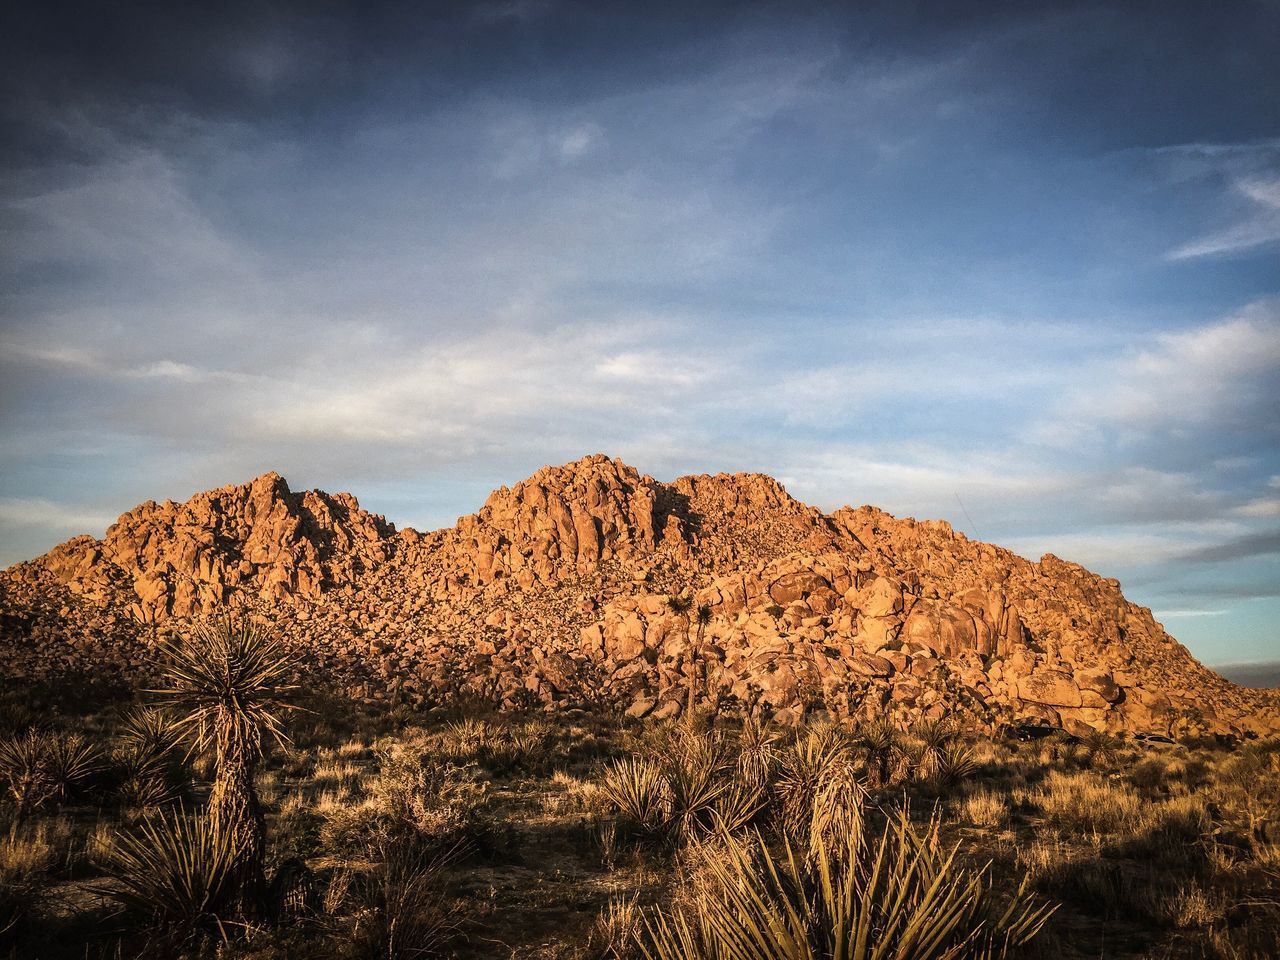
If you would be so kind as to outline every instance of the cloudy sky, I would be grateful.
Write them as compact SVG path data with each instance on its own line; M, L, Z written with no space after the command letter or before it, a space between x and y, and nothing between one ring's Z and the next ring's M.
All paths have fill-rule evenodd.
M947 518L969 535L1005 544L1034 559L1048 551L1116 577L1206 663L1280 659L1280 3L1003 5L1000 15L962 4L714 6L517 1L441 6L214 4L196 11L99 3L13 5L0 26L0 235L0 565L33 556L79 531L100 535L116 515L145 499L177 498L276 468L297 488L348 489L400 526L441 527L540 466L604 450L663 480L688 472L758 470L780 477L797 497L826 508L870 502L898 514Z

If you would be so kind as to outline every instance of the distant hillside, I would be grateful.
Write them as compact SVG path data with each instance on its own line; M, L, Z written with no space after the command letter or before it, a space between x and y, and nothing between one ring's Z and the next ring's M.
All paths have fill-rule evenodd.
M508 708L616 705L636 716L678 715L690 671L704 699L793 721L819 709L838 719L959 717L992 729L1009 722L1041 722L1074 730L1149 731L1187 735L1215 732L1266 733L1280 728L1280 696L1236 686L1201 665L1142 608L1126 601L1118 583L1048 554L1036 564L996 546L969 540L945 522L899 519L873 507L843 508L829 515L793 499L776 480L759 474L701 475L661 483L621 462L596 454L496 490L478 512L434 533L401 530L362 509L351 494L295 493L276 473L197 495L185 503L146 503L121 516L100 541L84 535L0 574L0 658L11 677L56 678L71 671L142 678L150 666L150 643L198 616L229 608L253 611L307 650L314 673L347 686L353 696L431 702L484 699ZM666 596L685 591L710 614L701 631L667 607Z
M1242 663L1221 665L1214 667L1215 671L1234 683L1244 687L1257 688L1280 688L1280 661L1257 663Z

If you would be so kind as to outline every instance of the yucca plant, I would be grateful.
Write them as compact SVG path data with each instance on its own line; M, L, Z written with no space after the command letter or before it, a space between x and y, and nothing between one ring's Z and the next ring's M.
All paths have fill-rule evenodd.
M759 834L741 839L726 833L718 837L722 855L705 859L701 867L708 877L706 893L671 914L651 913L640 944L647 960L961 960L1001 957L1035 937L1053 909L1033 903L1021 888L1002 907L991 893L986 870L970 871L957 862L957 850L944 851L938 843L936 820L920 834L901 811L875 842L868 843L860 833L834 841L816 837L812 856L801 856L787 843L776 860Z
M977 755L972 747L953 740L941 749L933 777L933 783L943 787L952 787L962 781L972 777L979 767Z
M782 825L789 833L796 834L808 824L815 799L828 783L852 780L853 774L852 757L848 743L843 734L833 726L821 726L810 729L781 754L779 775L776 784Z
M918 779L928 781L936 778L943 760L943 754L955 739L956 733L951 724L940 719L922 721L911 730L917 742L912 757L915 775Z
M888 784L904 756L900 733L886 717L861 725L855 735L855 740L865 753L868 775L872 786L879 787Z
M22 734L8 737L0 742L0 770L20 816L51 801L65 801L102 768L102 754L95 745L79 734L29 729Z
M624 758L613 763L606 769L599 786L600 794L617 813L627 826L639 829L652 837L664 835L670 823L671 813L670 789L662 770L656 763L642 758Z
M763 790L770 782L777 759L777 751L775 746L778 736L759 718L749 717L744 720L738 739L738 774L743 781Z
M670 800L670 816L673 826L683 837L688 838L706 831L712 827L717 803L730 785L724 776L731 770L719 745L714 741L699 738L687 742L663 767Z
M216 828L208 817L192 817L179 810L144 820L135 834L118 834L108 848L102 866L115 883L94 888L95 892L114 900L130 911L149 918L164 936L180 944L212 937L227 941L239 884L236 874L236 853L229 834Z
M120 743L113 756L121 774L119 793L124 801L142 807L156 806L178 798L184 790L186 778L182 754L182 729L176 719L166 712L149 707L139 707L124 715L121 720L119 735Z
M286 740L281 713L294 708L284 699L296 686L288 682L296 659L270 629L247 618L237 620L229 615L197 624L188 638L171 640L162 645L164 688L155 691L177 711L179 728L191 737L194 749L213 752L215 776L207 810L212 827L231 847L240 884L245 907L264 881L264 820L255 786L255 774L268 740L284 747Z

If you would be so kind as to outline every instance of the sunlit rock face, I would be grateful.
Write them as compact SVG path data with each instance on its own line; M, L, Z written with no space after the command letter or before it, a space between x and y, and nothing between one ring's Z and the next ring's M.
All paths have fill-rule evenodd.
M844 722L887 715L901 722L949 716L988 729L1023 721L1116 732L1268 734L1280 730L1280 702L1274 692L1239 688L1201 666L1142 609L1126 601L1118 583L1049 555L1036 564L991 544L970 541L943 522L899 519L872 507L823 512L793 500L776 480L757 474L694 476L664 484L615 459L595 454L495 491L478 512L434 533L402 530L361 509L351 494L296 493L274 472L177 503L145 503L119 518L101 541L82 536L0 574L0 655L14 677L51 678L73 673L141 678L150 669L150 645L199 617L230 608L268 619L305 652L316 682L337 682L356 696L429 703L476 697L507 707L619 706L634 716L668 716L679 712L692 659L697 662L700 695L730 709L751 709L793 722L818 709ZM684 591L712 614L700 628L667 607L666 596Z

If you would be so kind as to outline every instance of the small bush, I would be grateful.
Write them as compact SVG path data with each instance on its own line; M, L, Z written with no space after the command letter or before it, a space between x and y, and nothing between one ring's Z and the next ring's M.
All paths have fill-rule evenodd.
M366 872L353 877L345 891L338 891L325 906L333 909L349 896L351 911L348 917L347 937L357 956L393 960L415 960L436 955L457 927L457 916L442 895L441 875L450 857L444 853L429 855L414 847L396 844L383 848L375 865Z
M102 756L97 747L79 734L31 729L0 741L0 775L6 781L9 793L20 813L43 806L51 802L65 802L80 790L102 767Z
M652 914L646 925L642 951L649 960L724 960L763 957L864 959L886 957L908 960L1001 957L1035 937L1052 910L1035 904L1020 890L1002 906L992 894L984 871L969 871L956 861L956 850L943 851L938 844L936 821L921 835L903 813L891 821L877 842L866 842L861 835L849 837L836 847L816 837L813 857L800 857L787 845L777 860L759 834L741 840L725 833L718 838L722 855L702 858L705 889L672 912Z

